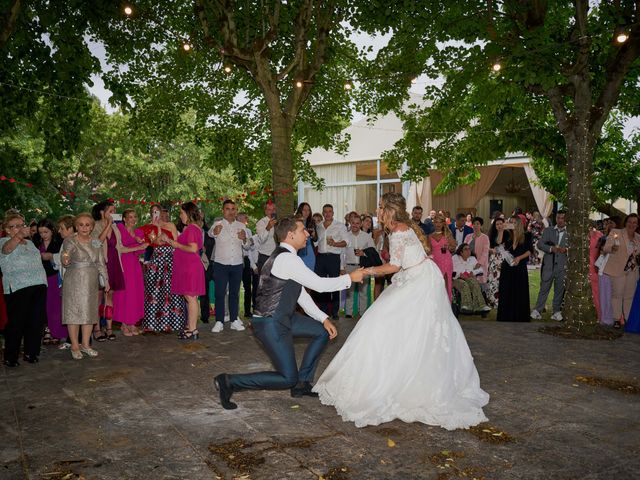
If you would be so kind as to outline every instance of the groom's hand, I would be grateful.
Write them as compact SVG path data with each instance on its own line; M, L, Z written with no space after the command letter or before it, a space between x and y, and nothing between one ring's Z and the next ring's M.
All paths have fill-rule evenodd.
M338 333L336 328L334 324L328 318L323 321L323 325L329 334L329 339L334 339L337 335Z

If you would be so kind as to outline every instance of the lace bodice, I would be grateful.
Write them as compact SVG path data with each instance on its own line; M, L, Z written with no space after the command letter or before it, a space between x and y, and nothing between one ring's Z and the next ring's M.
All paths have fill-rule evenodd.
M390 263L405 269L415 266L421 263L426 257L424 249L420 241L413 230L410 228L405 231L397 231L391 234L389 238L390 258Z

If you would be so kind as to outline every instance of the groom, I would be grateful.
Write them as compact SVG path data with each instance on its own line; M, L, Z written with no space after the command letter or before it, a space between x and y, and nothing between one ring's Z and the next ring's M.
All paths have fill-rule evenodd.
M296 251L305 247L309 235L302 221L290 216L279 219L275 226L275 238L279 245L264 264L261 272L252 324L255 336L263 345L276 371L244 374L219 374L214 380L223 408L234 409L238 406L230 400L233 392L248 389L291 390L292 397L317 396L312 390L312 381L317 366L318 358L329 340L337 337L337 330L326 314L317 307L303 286L320 293L348 289L352 282L361 282L363 278L363 269L356 270L347 275L333 278L322 278L306 267ZM310 338L311 342L306 350L299 371L296 362L293 339L300 337ZM309 316L295 312L297 303Z

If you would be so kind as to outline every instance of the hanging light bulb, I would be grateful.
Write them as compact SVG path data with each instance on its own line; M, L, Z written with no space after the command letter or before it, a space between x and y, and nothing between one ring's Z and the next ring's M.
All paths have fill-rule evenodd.
M354 87L353 86L350 80L347 80L344 85L344 89L346 90L350 90Z
M416 84L417 82L417 77L413 76L415 77L412 77L410 81L412 85L413 84Z
M189 52L190 51L192 47L191 46L188 42L186 42L183 44L183 48L185 52Z
M615 39L617 43L622 44L626 42L629 38L629 34L625 31L621 30L617 32Z
M502 67L499 61L496 61L492 66L492 70L495 72L499 72L500 71Z
M130 16L132 15L133 11L132 7L128 5L126 5L123 10L125 14L125 15Z
M232 67L228 64L224 66L224 72L228 74L231 73L232 69Z
M303 86L303 81L299 80L298 80L295 82L295 86L298 88L302 88Z

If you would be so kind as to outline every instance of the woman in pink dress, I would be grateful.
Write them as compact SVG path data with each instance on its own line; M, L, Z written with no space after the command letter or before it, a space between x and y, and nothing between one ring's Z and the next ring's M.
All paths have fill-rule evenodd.
M590 257L589 268L589 278L591 285L593 299L599 322L601 319L601 311L599 297L599 278L598 271L594 265L595 262L600 254L599 241L603 234L595 228L593 224L589 236L589 253Z
M450 302L452 298L452 282L453 266L452 253L456 247L456 242L452 235L450 230L447 226L445 217L441 214L437 214L433 220L435 231L428 236L431 246L431 254L435 263L438 266L444 277Z
M140 228L136 228L137 216L134 210L128 209L123 212L123 224L117 224L121 239L121 244L119 251L126 287L126 289L118 290L113 293L113 320L120 322L123 335L127 336L140 335L136 325L144 316L144 286L142 269L139 260L139 256L148 245L144 241L144 233Z
M481 231L484 222L481 217L475 217L472 222L473 232L465 237L464 242L471 247L471 255L475 257L481 266L483 271L483 275L477 277L478 283L485 284L488 271L489 257L489 237Z
M200 253L203 246L203 233L197 223L200 217L200 213L197 206L192 202L188 202L181 205L180 214L180 219L185 226L182 232L175 241L162 234L160 239L175 248L171 292L175 294L184 296L187 304L188 321L186 329L178 335L180 339L197 339L199 334L197 327L197 321L199 309L198 297L205 294L205 290L203 270L203 265L200 257Z

